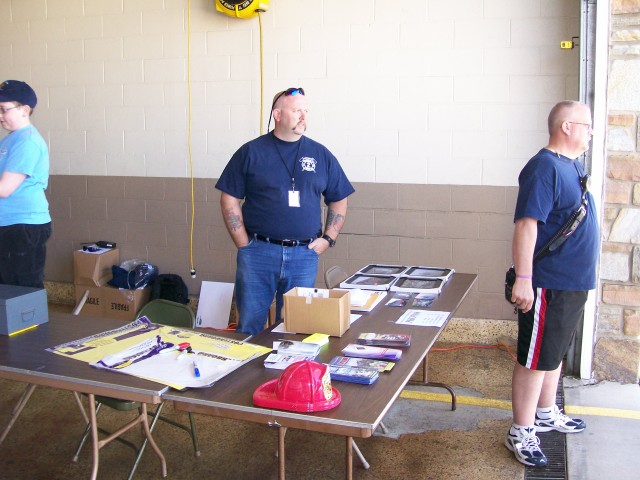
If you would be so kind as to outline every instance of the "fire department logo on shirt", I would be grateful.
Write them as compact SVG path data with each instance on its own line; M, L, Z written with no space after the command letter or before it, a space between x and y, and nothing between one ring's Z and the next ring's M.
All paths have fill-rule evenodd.
M317 163L315 159L308 157L303 157L299 160L301 164L301 166L303 171L315 172L316 164Z

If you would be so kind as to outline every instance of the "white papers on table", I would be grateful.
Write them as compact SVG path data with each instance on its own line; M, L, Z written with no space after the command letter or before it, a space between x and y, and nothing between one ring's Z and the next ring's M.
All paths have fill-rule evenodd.
M396 322L398 324L434 327L442 327L445 323L451 312L423 310L407 309L404 313Z
M361 307L365 305L371 296L370 292L359 289L351 289L350 292L350 301L352 307Z
M359 289L349 289L350 295L351 310L356 311L371 312L378 304L382 299L386 297L387 293L386 291L365 290Z

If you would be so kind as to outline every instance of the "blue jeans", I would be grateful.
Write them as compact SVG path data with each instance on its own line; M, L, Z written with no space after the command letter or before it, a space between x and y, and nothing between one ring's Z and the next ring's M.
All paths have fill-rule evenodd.
M286 247L252 239L248 245L238 249L237 255L236 292L236 299L239 316L237 331L254 335L260 333L264 328L268 317L268 313L275 294L276 300L276 320L281 321L280 314L283 304L283 294L295 287L313 287L316 279L319 255L307 246Z

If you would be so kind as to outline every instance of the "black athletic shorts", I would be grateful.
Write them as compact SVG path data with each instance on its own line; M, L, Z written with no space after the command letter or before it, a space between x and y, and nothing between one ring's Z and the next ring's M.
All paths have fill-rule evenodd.
M552 290L538 288L534 290L534 299L533 308L526 313L518 312L518 335L517 358L518 363L525 367L533 370L552 371L559 366L568 349L578 324L584 313L584 307L588 295L588 291L574 291Z

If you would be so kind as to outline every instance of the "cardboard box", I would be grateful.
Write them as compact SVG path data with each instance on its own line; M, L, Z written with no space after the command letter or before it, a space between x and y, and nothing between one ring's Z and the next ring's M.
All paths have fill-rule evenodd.
M20 331L33 326L48 322L48 311L46 290L32 287L28 287L9 285L0 285L0 334L7 335Z
M329 298L317 298L300 295L297 287L284 294L285 319L284 317L285 331L310 334L315 333L322 333L334 336L342 336L350 327L350 292L345 290L329 290Z
M134 290L120 289L109 287L101 287L104 293L105 303L105 309L104 316L117 319L126 320L134 320L139 309L150 300L151 288L138 289Z
M115 248L113 249L101 249L96 252L91 252L80 250L74 251L74 284L80 285L101 286L106 285L108 281L112 278L112 266L120 264L119 250Z
M80 285L76 284L74 286L76 306L87 289L90 293L78 315L86 316L105 317L104 311L105 300L102 294L102 288L108 288L106 287L99 287L87 285Z
M149 301L151 290L150 288L133 290L119 289L108 286L96 287L81 285L75 285L75 291L76 305L80 300L86 290L89 290L89 294L85 303L79 314L83 316L92 316L112 318L123 320L134 320L139 309Z

